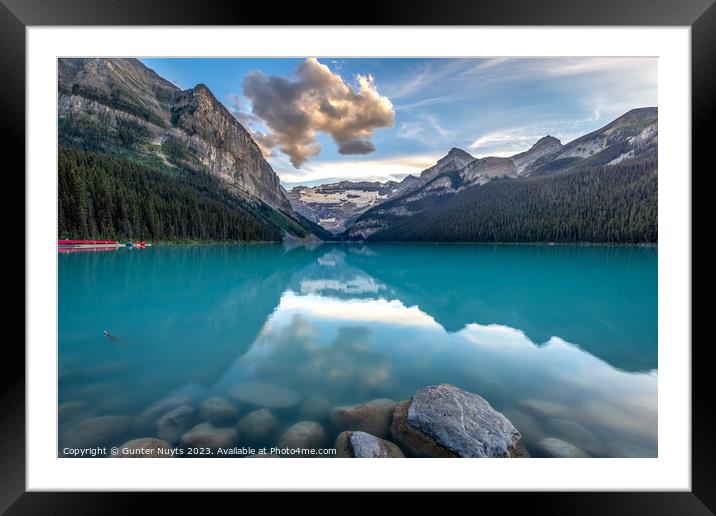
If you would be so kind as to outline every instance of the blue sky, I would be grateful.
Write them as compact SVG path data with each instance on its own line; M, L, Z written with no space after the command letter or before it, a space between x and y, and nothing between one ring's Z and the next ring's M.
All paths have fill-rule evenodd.
M410 173L419 173L456 146L476 156L508 156L527 149L539 138L550 133L564 143L602 126L634 107L657 106L657 60L653 58L599 58L351 59L204 58L141 59L149 67L184 90L204 82L253 134L286 187L319 184L343 179L398 180Z

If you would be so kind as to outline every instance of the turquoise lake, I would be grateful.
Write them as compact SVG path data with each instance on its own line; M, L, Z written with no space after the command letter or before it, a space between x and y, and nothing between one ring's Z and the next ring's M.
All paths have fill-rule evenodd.
M59 421L60 447L79 421L103 415L122 415L137 419L158 401L181 395L196 409L206 397L220 396L230 400L235 386L252 385L268 397L274 391L296 397L296 404L274 411L282 428L309 417L326 427L328 447L335 438L327 418L329 407L362 403L376 398L407 399L420 387L446 382L483 396L494 408L505 414L520 431L531 456L545 456L542 440L551 437L566 441L593 457L657 457L657 251L656 247L488 245L326 245L293 248L277 245L160 246L145 249L59 254ZM149 437L147 429L133 424L113 437L117 444L136 437ZM236 401L239 417L259 406ZM236 445L259 445L240 437Z

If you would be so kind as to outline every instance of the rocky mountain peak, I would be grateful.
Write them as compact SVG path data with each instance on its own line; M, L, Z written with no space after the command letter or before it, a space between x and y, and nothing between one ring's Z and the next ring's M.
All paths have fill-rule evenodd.
M518 175L529 175L529 166L541 158L558 153L564 148L560 140L550 135L541 138L528 150L510 157L509 159L513 162L517 171Z
M562 145L560 140L550 135L548 135L539 139L529 150L534 150L551 147L560 148Z
M458 170L476 159L473 156L461 149L454 147L444 157L440 158L435 166L428 169L421 174L421 179L431 179L438 174L448 170Z
M465 151L461 149L456 147L452 147L449 151L445 157L441 158L443 160L447 158L466 158L474 160L475 158Z

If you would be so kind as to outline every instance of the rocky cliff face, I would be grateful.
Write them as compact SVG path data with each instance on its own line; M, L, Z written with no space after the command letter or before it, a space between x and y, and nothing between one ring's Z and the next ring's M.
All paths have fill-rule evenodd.
M69 129L64 136L80 146L94 145L93 139L100 140L105 150L115 145L120 151L132 153L144 161L157 160L168 166L182 164L205 169L218 178L231 191L240 196L254 198L288 214L293 213L277 176L247 131L214 96L204 84L183 92L135 59L60 59L58 77L59 115ZM71 129L81 127L81 131Z
M173 122L188 135L186 145L195 152L202 164L212 173L220 177L226 185L239 191L243 191L262 200L273 207L289 212L291 208L277 176L246 129L242 126L214 96L205 85L201 84L194 88L181 93L172 107Z

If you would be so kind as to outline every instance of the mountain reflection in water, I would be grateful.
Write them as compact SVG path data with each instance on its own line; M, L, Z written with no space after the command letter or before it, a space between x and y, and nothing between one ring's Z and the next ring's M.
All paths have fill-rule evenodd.
M114 253L60 255L59 330L60 404L84 402L82 414L59 420L62 428L82 417L110 414L136 415L161 398L182 393L198 403L209 396L225 396L239 385L278 385L306 400L318 400L327 407L364 402L376 398L406 399L426 384L449 383L479 394L511 419L521 432L532 455L541 456L537 443L545 437L556 437L575 444L592 456L657 456L657 249L621 247L446 245L323 245L313 249L239 245L235 246L180 246ZM112 344L101 335L105 327L122 340ZM282 424L296 422L299 414L283 414Z

